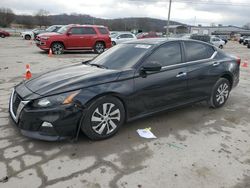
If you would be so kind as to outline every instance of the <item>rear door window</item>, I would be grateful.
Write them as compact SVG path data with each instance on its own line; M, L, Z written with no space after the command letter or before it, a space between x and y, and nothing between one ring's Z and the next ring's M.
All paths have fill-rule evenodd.
M190 42L185 41L184 43L185 45L186 57L186 61L188 62L192 61L196 61L206 59L211 58L211 57L215 51L213 47L208 45L196 42Z
M96 34L96 30L95 32L94 28L90 27L84 27L83 30L84 34L88 35L92 34Z

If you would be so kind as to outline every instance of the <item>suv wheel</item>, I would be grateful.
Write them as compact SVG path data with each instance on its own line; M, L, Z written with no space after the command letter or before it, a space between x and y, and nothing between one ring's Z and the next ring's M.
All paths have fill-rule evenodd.
M118 99L114 97L110 96L105 96L96 100L90 105L84 118L80 125L82 130L85 134L87 136L91 139L94 140L99 140L108 138L114 135L119 129L124 122L125 120L125 111L122 102Z
M5 35L3 34L0 35L1 38L5 38Z
M102 42L97 42L94 47L94 49L95 53L96 53L100 54L104 52L105 48L104 43Z
M220 78L216 83L213 88L210 99L210 106L214 108L218 108L223 106L226 102L229 96L230 92L230 84L228 80L224 78Z
M250 44L249 43L247 47L250 48Z
M223 49L223 45L220 45L219 48L222 49Z
M114 41L112 41L112 46L115 46L116 44L116 42Z
M52 44L51 47L53 54L58 55L65 53L64 52L64 45L62 43L56 42Z
M29 35L25 35L25 40L31 40L31 36Z

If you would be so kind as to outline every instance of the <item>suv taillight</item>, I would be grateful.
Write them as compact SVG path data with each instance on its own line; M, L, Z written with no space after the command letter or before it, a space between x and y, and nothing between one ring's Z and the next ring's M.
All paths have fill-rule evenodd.
M239 58L238 57L236 61L237 63L238 64L240 65L241 63L241 59Z

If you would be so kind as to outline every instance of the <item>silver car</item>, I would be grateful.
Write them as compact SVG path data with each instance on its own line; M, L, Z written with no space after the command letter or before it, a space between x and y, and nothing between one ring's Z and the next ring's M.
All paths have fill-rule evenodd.
M122 43L128 41L132 40L136 40L137 39L135 35L130 32L119 32L119 33L111 35L111 37L110 35L112 43L113 47L114 45Z

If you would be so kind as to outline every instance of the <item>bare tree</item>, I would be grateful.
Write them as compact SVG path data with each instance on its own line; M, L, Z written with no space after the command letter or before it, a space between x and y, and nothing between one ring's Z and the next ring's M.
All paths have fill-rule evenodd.
M42 26L46 26L50 25L49 14L49 12L43 9L41 9L36 13L35 17L37 21L37 23L40 27Z
M9 8L0 8L0 26L5 27L9 26L14 20L15 19L15 15L11 9Z

